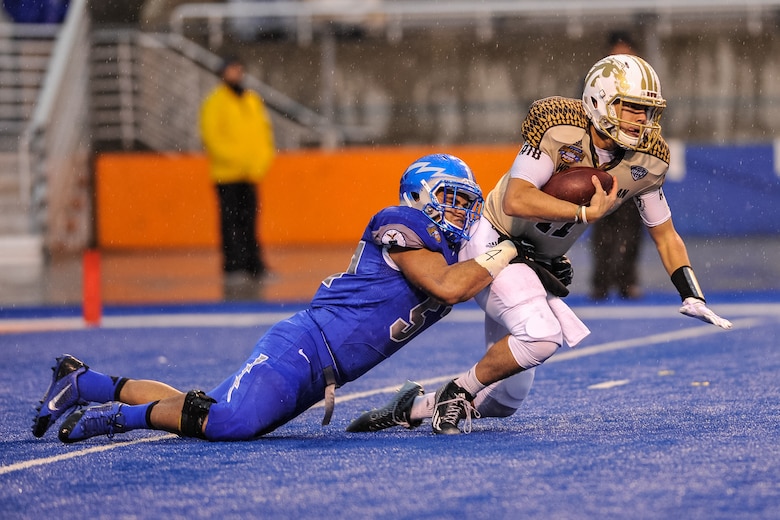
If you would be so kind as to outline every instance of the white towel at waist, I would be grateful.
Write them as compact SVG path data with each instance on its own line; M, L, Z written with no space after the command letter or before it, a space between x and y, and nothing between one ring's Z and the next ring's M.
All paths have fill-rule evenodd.
M588 327L583 323L563 300L554 296L548 295L548 304L555 315L561 326L564 340L570 347L574 347L590 334Z

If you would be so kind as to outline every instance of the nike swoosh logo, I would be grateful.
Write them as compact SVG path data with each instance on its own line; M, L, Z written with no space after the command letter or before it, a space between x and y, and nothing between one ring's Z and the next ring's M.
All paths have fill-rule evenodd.
M261 354L258 358L247 364L242 370L235 378L227 394L227 402L230 402L233 394L234 390L237 390L242 379L245 375L249 374L253 367L260 364L269 359L269 357L265 354Z
M57 411L60 407L60 400L67 394L70 389L72 385L68 383L53 399L49 400L49 401L47 406L49 410L53 412Z

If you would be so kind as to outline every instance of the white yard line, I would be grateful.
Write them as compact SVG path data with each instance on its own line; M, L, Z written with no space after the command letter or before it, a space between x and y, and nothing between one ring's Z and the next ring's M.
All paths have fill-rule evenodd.
M197 327L240 327L272 325L293 315L298 309L286 311L247 313L180 313L119 315L102 317L100 327L109 329L124 328ZM677 305L672 304L639 306L627 305L622 307L586 306L572 308L582 320L596 319L605 320L638 319L666 319L677 317L684 319L677 311ZM81 317L53 317L49 318L28 318L0 319L0 333L15 333L86 329L90 328ZM780 304L769 303L715 305L716 312L728 318L748 316L780 316ZM471 322L482 323L484 314L480 309L463 310L455 309L444 319L462 323Z
M558 353L548 360L546 364L572 360L588 356L628 349L645 347L670 342L696 338L718 333L729 333L711 325L703 324L673 332L661 333L635 338L610 342L583 348L572 349ZM106 445L80 449L59 455L20 462L0 467L0 475L43 465L56 463L73 458L147 442L151 442L177 437L172 434L164 434L128 441L117 442ZM395 392L400 387L392 386L337 396L336 402L344 402L375 395ZM733 319L734 330L749 328L761 324L763 320L759 318ZM419 381L423 386L435 386L454 378L457 375L448 375ZM474 321L471 314L461 313L461 317L455 312L447 318L462 322ZM260 320L260 315L251 314L239 319L234 323L243 322L251 316L253 320ZM176 315L174 321L180 326L184 320L183 315ZM632 318L647 317L645 312L639 311ZM137 316L139 323L149 316ZM199 314L200 320L196 324L202 324L203 316ZM761 305L761 309L767 310L767 306ZM322 407L321 402L313 408ZM477 321L482 322L481 313ZM757 311L748 314L759 314ZM611 311L609 317L614 317ZM738 313L732 312L732 316Z
M78 457L111 450L123 447L148 442L150 442L177 437L173 434L166 434L162 435L156 435L130 441L125 441L117 442L107 445L97 446L78 450L58 455L24 461L0 467L0 475L6 474L15 471L32 468L32 467L51 464Z

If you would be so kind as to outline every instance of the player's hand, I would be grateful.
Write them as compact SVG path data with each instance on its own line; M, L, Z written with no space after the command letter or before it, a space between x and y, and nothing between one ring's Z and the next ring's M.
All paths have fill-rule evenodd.
M571 261L564 255L552 259L551 264L551 271L560 282L565 286L569 286L573 280L573 267Z
M508 236L506 235L499 236L499 241L508 240L512 242L517 251L517 256L509 263L514 263L523 262L528 260L533 261L535 260L536 252L535 246L531 243L522 238Z
M679 312L683 314L717 326L727 330L732 328L732 324L729 320L722 318L709 309L703 301L697 298L689 297L683 301L682 307L680 307Z
M614 178L611 189L608 193L603 189L598 179L595 175L591 178L595 188L595 192L586 211L586 215L588 222L593 222L602 217L611 210L617 201L618 185L617 178Z

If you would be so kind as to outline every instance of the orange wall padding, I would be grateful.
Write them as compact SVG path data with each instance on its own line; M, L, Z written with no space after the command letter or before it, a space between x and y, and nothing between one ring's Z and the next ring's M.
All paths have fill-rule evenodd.
M260 188L261 213L259 234L264 244L314 244L353 243L360 236L369 218L381 208L398 203L398 187L400 176L411 162L424 155L441 151L459 156L471 166L486 194L511 164L518 149L515 145L502 146L452 147L442 150L425 147L373 148L353 148L331 152L319 151L280 152ZM97 230L99 247L108 249L206 247L215 247L219 242L216 194L208 176L208 161L202 154L180 154L124 153L100 155L96 163Z

